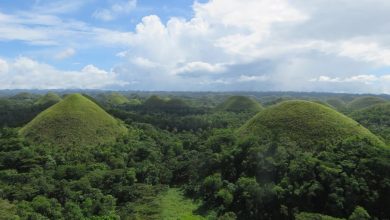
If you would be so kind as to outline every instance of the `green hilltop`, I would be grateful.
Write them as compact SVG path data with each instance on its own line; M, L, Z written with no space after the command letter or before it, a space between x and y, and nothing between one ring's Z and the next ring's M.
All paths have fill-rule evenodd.
M242 96L231 96L225 101L218 106L217 105L217 110L240 113L238 112L258 112L262 110L263 108L260 103L248 97Z
M368 130L355 121L333 109L317 103L306 101L286 101L270 107L260 112L239 129L239 135L251 134L257 137L269 139L272 138L286 139L295 142L298 146L310 148L310 147L334 145L350 137L355 136L367 139L376 144L384 145L379 139Z
M57 103L61 101L61 97L55 93L50 92L45 95L39 98L34 104L37 105L52 105Z
M326 100L327 105L328 104L337 110L341 111L345 110L346 106L346 104L342 99L338 98L330 98Z
M366 127L375 134L383 138L387 144L390 144L390 103L384 103L386 104L381 104L375 105L358 111L352 112L351 117Z
M123 95L118 93L108 93L110 94L105 94L101 95L102 102L106 104L113 105L121 105L127 103L129 103L129 99Z
M112 143L120 136L125 133L127 129L118 121L89 99L80 94L73 94L67 96L61 101L41 113L19 131L30 143L52 145L67 147L76 146L92 146Z
M154 95L153 95L147 99L142 105L142 106L145 110L152 111L156 111L175 112L186 111L191 108L190 107L184 100L177 98L162 98L158 96Z
M384 99L379 97L369 96L363 96L365 97L360 97L356 98L347 104L347 108L350 110L354 111L369 107L374 105L379 104L380 104L388 102Z

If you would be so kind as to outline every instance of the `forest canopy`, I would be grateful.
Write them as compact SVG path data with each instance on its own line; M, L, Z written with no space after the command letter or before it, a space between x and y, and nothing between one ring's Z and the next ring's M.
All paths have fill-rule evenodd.
M324 103L346 105L361 97L354 95L344 95L308 93L264 93L242 94L206 93L185 94L181 93L112 93L94 92L73 95L66 93L55 92L47 95L28 93L2 96L0 103L0 219L207 219L301 219L386 219L390 217L390 152L387 131L390 126L388 118L389 105L381 102L366 108L355 110L320 104ZM256 106L256 111L233 111L229 108L220 108L236 102ZM110 132L99 133L98 127L110 128ZM106 138L103 134L109 134L110 142L99 141ZM63 145L65 139L72 145ZM244 96L246 100L233 100ZM381 97L386 103L389 97ZM343 102L330 101L336 98Z

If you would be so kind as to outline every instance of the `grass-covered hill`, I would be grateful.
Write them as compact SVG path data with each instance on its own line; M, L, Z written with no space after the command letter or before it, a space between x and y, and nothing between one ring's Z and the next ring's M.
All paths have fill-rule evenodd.
M347 104L347 108L351 111L354 111L369 107L375 105L384 103L388 102L384 99L379 97L369 96L363 96L365 97L360 97L356 98Z
M39 95L26 92L23 92L19 93L9 98L15 100L30 102L34 102L38 97L39 99Z
M123 95L118 93L108 93L106 94L102 94L99 96L98 97L99 100L106 105L115 105L113 106L129 103L129 99Z
M258 102L248 97L242 96L231 96L225 101L218 106L217 105L217 110L224 111L240 113L241 112L258 112L262 110L264 108Z
M330 98L326 100L327 105L328 104L337 110L342 111L344 111L346 107L346 104L342 99L338 98Z
M289 140L295 142L298 146L310 148L316 146L323 146L334 145L353 136L357 136L361 138L366 138L371 141L383 145L380 140L368 130L358 123L350 118L330 108L320 104L307 101L286 101L266 109L260 112L239 129L239 134L251 134L262 138L271 139Z
M140 108L146 111L151 112L156 112L160 111L170 113L181 113L190 111L191 109L190 105L185 102L184 100L177 98L162 98L158 96L153 95L146 100L145 101Z
M72 94L74 95L69 95L60 102L41 113L19 131L30 142L38 144L44 144L68 147L73 146L94 146L113 142L120 136L126 132L126 128L118 121L89 99L80 94Z
M352 113L351 117L367 128L375 134L383 138L387 144L390 144L390 103L386 103L384 104L380 104L357 111Z
M61 97L55 93L50 92L45 95L41 97L34 103L35 105L44 106L50 106L57 103L61 101Z

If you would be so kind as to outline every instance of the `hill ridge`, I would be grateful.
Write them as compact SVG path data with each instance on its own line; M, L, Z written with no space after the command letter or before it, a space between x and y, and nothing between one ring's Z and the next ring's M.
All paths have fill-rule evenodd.
M67 96L61 101L42 112L20 130L20 133L30 142L37 144L42 144L64 146L87 146L113 143L117 138L126 132L126 128L121 123L121 122L114 118L92 101L80 94L73 94Z
M346 139L351 137L358 136L380 145L385 145L382 141L359 123L329 107L314 102L299 100L299 101L294 100L290 101L286 101L270 107L260 112L241 127L238 131L239 135L252 134L263 137L270 138L270 136L276 136L289 139L304 147L312 147L318 145L324 146L337 144Z

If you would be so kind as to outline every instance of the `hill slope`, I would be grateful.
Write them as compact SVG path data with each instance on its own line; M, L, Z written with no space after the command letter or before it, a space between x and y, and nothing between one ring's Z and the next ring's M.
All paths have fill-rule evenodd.
M323 105L307 101L287 101L266 109L259 113L238 130L240 134L252 134L258 137L267 138L272 138L287 139L296 142L298 146L310 148L316 146L327 146L336 144L352 136L356 136L367 139L378 144L383 145L379 139L369 131L355 121L340 113L330 108Z
M102 144L111 143L115 141L115 139L126 132L126 128L120 124L120 122L115 119L93 102L87 98L79 94L74 94L66 97L65 99L51 107L40 114L24 127L20 131L25 138L32 143L54 145L67 147L72 146L92 146Z
M145 110L153 112L154 111L162 111L168 113L175 113L188 112L191 108L184 100L176 98L164 98L166 99L154 95L150 97L143 103L142 108Z
M244 96L232 96L218 106L217 107L218 110L233 112L239 113L240 112L258 112L264 108L259 103L252 99Z
M49 106L57 103L61 101L61 97L54 93L50 92L48 93L37 100L34 104L37 105L49 105Z
M330 98L326 100L326 104L327 103L331 106L337 110L341 111L345 110L346 106L345 102L342 100L338 98Z
M105 94L101 95L102 102L109 105L121 105L129 102L128 97L127 99L124 95L117 93L108 93L110 94Z
M386 100L379 97L376 97L367 96L363 97L360 97L356 98L349 103L347 104L347 108L354 111L357 110L358 110L372 106L378 104L386 103L387 102Z
M381 137L385 140L387 144L390 144L390 103L385 103L387 104L380 104L360 110L355 112L351 114L351 117L366 127L375 134Z

